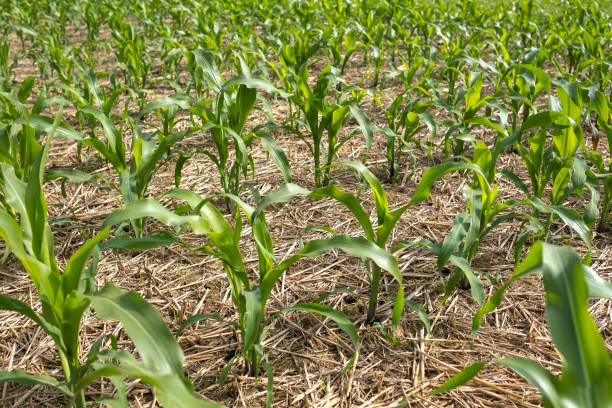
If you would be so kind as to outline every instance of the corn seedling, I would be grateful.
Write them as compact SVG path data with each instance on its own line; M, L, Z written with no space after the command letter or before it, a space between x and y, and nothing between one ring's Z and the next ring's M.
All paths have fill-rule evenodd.
M304 65L299 74L293 77L294 87L290 89L293 93L289 98L300 111L302 116L298 122L306 128L304 133L299 126L285 125L286 128L295 134L307 145L314 159L314 182L317 187L329 185L331 174L331 170L336 154L343 145L354 136L355 132L343 138L338 136L346 118L349 113L358 122L360 127L359 131L365 136L367 150L370 149L374 132L369 120L357 102L347 99L328 102L328 95L332 86L340 79L338 70L331 66L325 67L321 72L313 88L308 85L308 70ZM327 147L323 137L326 132L327 138Z
M215 165L219 173L222 188L225 193L236 194L241 190L240 178L246 176L252 160L248 150L255 136L255 132L245 132L245 124L257 101L257 89L261 89L268 93L275 93L280 92L270 83L261 77L252 74L243 59L242 69L243 73L228 80L224 80L211 54L203 51L194 51L189 58L192 66L192 77L196 85L196 89L201 87L200 83L204 80L217 95L211 106L207 106L201 102L193 105L192 110L201 120L203 127L209 130L215 150L202 150ZM235 159L230 159L230 148L233 144L235 151ZM228 199L228 207L231 205Z
M424 174L411 201L412 204L428 199L433 182L449 172L466 170L472 172L474 176L473 183L464 187L464 196L468 203L468 210L457 215L450 233L441 244L434 244L427 240L399 244L394 251L406 246L424 245L438 255L437 268L440 274L449 260L455 267L446 283L442 282L446 300L461 280L464 287L470 286L473 297L481 306L484 300L483 284L471 268L471 263L476 255L480 244L486 235L502 222L511 218L524 218L521 214L514 211L505 214L501 213L521 205L530 205L535 212L549 214L549 220L554 215L560 218L581 237L587 245L591 246L592 235L583 218L577 211L557 205L548 205L538 198L529 196L523 200L508 200L504 202L497 202L498 190L495 178L497 173L496 164L498 156L513 144L514 137L499 139L492 151L482 142L477 142L472 162L464 158L464 163L446 162L428 169ZM517 259L520 254L520 250L528 236L524 236L520 241L517 251ZM534 231L527 229L527 235ZM503 175L512 176L508 171Z
M313 199L319 199L327 197L333 198L345 206L355 217L362 228L366 239L383 251L387 250L389 240L394 228L404 212L408 209L408 204L394 210L390 210L386 194L379 180L364 165L354 162L341 162L345 165L356 171L370 186L376 209L377 219L377 225L375 229L369 217L356 197L339 189L336 185L332 185L310 191L293 184L287 184L264 198L256 211L260 211L268 205L275 202L287 202L297 195L305 195ZM404 290L402 284L402 275L396 269L387 269L399 285L395 299L392 314L392 324L394 333L405 306L416 311L429 330L429 322L425 312L419 305L412 301L404 299ZM368 309L366 320L370 325L376 321L376 313L378 302L382 268L377 262L371 262L363 259L368 271L368 279L370 286Z
M127 406L123 376L140 380L153 386L158 400L165 407L187 406L192 407L212 407L217 405L197 398L190 383L182 373L183 353L158 313L136 293L123 291L109 283L100 291L95 291L94 278L97 266L97 244L107 236L108 229L103 230L80 247L68 261L63 271L57 266L54 253L53 235L46 218L47 205L43 197L41 188L45 160L52 137L59 123L61 109L51 129L49 140L33 163L28 182L24 182L17 177L12 166L2 162L2 189L6 201L19 216L19 221L5 209L0 209L0 236L26 270L35 286L42 306L42 313L37 314L25 302L0 294L0 308L19 313L33 321L47 333L54 341L64 375L63 382L46 374L28 374L24 370L0 371L0 383L11 381L27 385L43 384L52 386L68 398L68 406L87 407L85 391L88 384L102 377L109 377L119 392L119 398L104 397L98 401L111 406ZM103 336L91 349L84 360L79 352L79 336L81 319L91 303L101 318L119 320L134 343L141 358L140 362L130 353L116 349L116 341L111 337L112 348L102 350ZM93 253L94 259L89 269L85 266Z
M248 373L257 378L262 360L266 358L262 344L265 327L270 319L265 319L265 309L276 282L291 266L304 257L315 257L333 248L338 248L350 254L370 259L377 267L390 271L397 277L399 273L396 260L388 252L369 241L361 238L336 235L331 238L311 240L305 244L301 250L280 262L274 256L274 249L261 206L257 210L234 196L228 196L236 202L240 209L251 222L253 235L257 248L259 269L257 284L251 284L247 275L240 247L240 238L242 227L242 212L236 212L234 229L211 203L191 191L177 189L169 192L164 196L184 201L199 215L179 215L168 210L156 201L148 200L131 203L126 209L117 211L109 216L105 222L106 225L120 223L145 213L168 225L175 227L188 226L197 234L205 234L209 239L211 244L197 249L218 258L223 262L232 293L232 300L239 314L239 321L227 323L240 330L243 346L241 352L232 358L221 374L220 381L224 382L229 370L237 359L244 357ZM348 334L356 350L358 345L358 338L355 328L344 315L328 307L318 303L302 303L283 309L279 312L298 310L319 313L333 320ZM182 325L183 327L199 320L211 318L208 316L194 316ZM353 364L356 357L356 353L346 366L345 370ZM268 205L274 196L262 202L262 206Z

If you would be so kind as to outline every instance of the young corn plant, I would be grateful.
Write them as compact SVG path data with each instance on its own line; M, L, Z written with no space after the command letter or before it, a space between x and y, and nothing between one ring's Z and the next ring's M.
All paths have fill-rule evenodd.
M509 68L502 70L496 86L496 93L501 91L503 85L507 90L508 105L511 113L511 133L520 132L522 127L528 122L530 116L539 113L535 102L542 93L546 93L550 99L552 82L549 76L543 70L533 63L537 55L532 53L526 57L524 62L512 64ZM516 142L516 150L519 150L518 146L524 141L521 135Z
M575 251L568 247L556 247L539 241L534 244L523 262L516 270L510 281L497 291L483 309L483 314L493 311L501 302L503 290L512 282L522 277L532 274L542 274L546 296L547 322L552 339L561 357L562 366L561 375L556 376L535 361L519 357L508 357L492 361L498 364L508 367L524 377L540 390L544 407L559 408L581 407L590 408L610 406L612 402L612 371L609 352L589 311L588 296L611 298L612 286L600 278L592 271L584 272L588 268L583 265ZM477 375L487 363L479 362L469 366L434 390L432 395L443 393L462 385Z
M220 382L224 382L230 369L237 359L244 358L249 375L258 376L261 363L267 359L262 343L266 326L273 317L266 318L266 305L277 281L287 270L299 260L305 257L313 258L333 248L338 248L350 254L368 258L380 268L390 271L394 276L400 275L396 259L386 251L368 240L362 238L337 235L327 239L317 239L309 241L296 253L279 262L275 257L273 245L264 216L263 209L272 199L267 199L256 209L248 205L235 196L227 196L236 202L241 211L235 214L235 224L233 228L211 202L188 190L174 189L164 196L185 202L192 211L192 215L180 215L165 208L157 201L151 199L132 203L125 209L113 213L105 220L105 225L117 224L140 216L145 213L170 226L177 227L190 227L194 233L206 235L209 240L209 245L195 249L220 259L223 263L231 290L233 302L239 315L238 322L226 322L240 331L242 342L242 350L232 358L221 374ZM251 224L258 255L258 272L256 282L251 284L241 251L240 238L242 230L242 212ZM348 334L357 350L359 340L354 326L344 315L324 305L317 303L301 303L278 311L283 312L298 310L314 312L325 316L336 322L340 328ZM187 320L178 331L197 321L211 317L196 315ZM355 362L356 353L344 370ZM266 368L270 377L270 369ZM216 320L222 321L217 315Z
M359 33L353 26L339 27L334 25L329 27L323 35L325 42L325 49L330 54L332 66L340 67L340 75L344 75L348 63L353 55L363 47L363 46L359 38ZM284 65L290 65L285 62Z
M454 92L448 103L437 97L433 104L436 106L442 107L452 114L455 119L441 122L449 128L444 136L444 149L445 157L448 158L451 153L455 156L464 154L466 147L466 142L473 146L476 141L473 130L476 126L481 125L486 120L477 115L480 110L488 104L496 102L496 98L482 96L483 78L482 72L470 72L465 79L467 88L461 87Z
M28 273L35 287L42 306L42 312L38 314L22 301L0 294L0 308L19 313L33 321L53 339L62 367L64 377L61 381L47 374L32 374L20 369L0 372L0 383L15 382L27 385L49 384L68 398L67 407L83 408L91 404L85 394L88 385L101 377L109 377L119 393L119 398L103 397L95 402L111 406L127 407L126 386L121 377L137 379L153 386L158 401L165 407L217 407L220 406L197 398L189 381L183 374L183 354L178 344L157 312L135 292L125 292L109 283L101 290L96 292L94 279L97 266L97 245L108 235L108 228L102 231L82 245L71 257L63 270L58 267L54 253L53 235L46 217L47 206L42 193L43 175L45 160L53 135L59 123L60 113L56 119L47 142L34 161L27 183L18 178L12 166L4 162L0 163L2 192L9 208L0 208L0 236ZM119 321L138 350L141 361L126 351L118 350L116 340L110 335L111 349L102 349L106 336L101 337L93 346L87 356L82 356L79 350L80 323L91 304L101 318ZM93 254L94 258L90 267L85 267Z
M263 78L252 74L243 59L239 58L242 63L242 74L228 80L224 80L211 54L203 51L197 50L189 58L193 66L192 76L197 87L201 87L199 83L204 82L217 94L216 98L210 106L205 100L193 104L191 110L202 122L201 126L209 130L215 149L203 151L213 162L217 168L224 193L237 195L242 190L241 178L247 175L249 166L253 166L249 150L256 135L255 132L245 132L245 127L247 120L255 106L257 99L257 88L271 94L276 93L284 94ZM235 158L231 157L230 148L233 144L235 152ZM229 209L231 202L228 198L227 204Z
M189 107L187 100L176 97L153 101L141 111L141 116L156 110L162 119L162 131L142 132L138 123L128 116L127 106L120 118L120 126L116 127L113 122L115 115L109 116L99 109L92 106L85 106L79 111L90 124L99 125L102 129L103 138L99 138L96 130L97 126L91 128L88 137L81 140L83 145L94 149L111 164L119 179L119 186L109 182L109 188L119 193L123 205L133 201L141 200L145 197L149 184L160 167L167 163L172 146L194 131L193 127L181 132L173 132L174 128L176 111L181 108L185 109ZM53 171L48 178L61 178L77 182L95 182L97 178L77 169L67 169ZM134 235L138 239L142 238L146 231L145 226L142 220L133 220L131 224ZM129 125L132 135L131 144L127 147L122 135ZM110 106L98 101L105 109ZM130 155L129 160L126 154L128 147Z
M591 226L598 217L598 208L600 196L598 182L593 172L586 168L584 161L576 156L581 145L585 145L582 129L580 125L582 118L582 101L578 84L559 81L557 89L558 98L551 98L551 106L556 110L542 111L529 117L514 136L521 138L527 133L528 148L522 144L515 144L528 172L531 183L531 190L513 173L506 171L502 174L511 180L533 202L533 212L530 224L531 228L525 232L517 242L517 248L519 252L523 242L536 234L543 234L545 240L549 240L550 225L558 215L554 212L549 212L544 226L539 223L540 209L543 203L541 200L547 187L552 183L549 197L550 205L561 209L564 202L573 192L580 196L584 187L589 188L592 197L585 211L583 220Z
M122 72L126 82L126 86L139 95L138 101L141 108L144 102L144 92L148 88L153 68L153 60L147 48L144 36L136 31L137 27L114 14L109 20L111 30L113 49L117 58L118 62L117 68Z
M257 211L262 211L267 205L277 202L287 202L296 196L307 196L312 199L333 198L345 206L356 218L363 230L364 235L367 240L382 250L386 251L394 228L404 212L408 209L410 205L405 205L394 210L390 210L386 194L379 179L362 164L354 162L340 162L356 171L368 184L371 190L376 209L377 223L375 227L358 199L353 195L342 190L333 184L310 191L294 184L288 183L264 198L258 207ZM429 321L425 312L416 302L404 298L404 292L402 284L402 275L397 271L387 269L398 284L397 292L392 312L392 328L394 334L405 306L417 312L429 331ZM366 320L368 324L375 324L377 311L382 269L380 265L374 262L363 259L368 273L368 279L370 286L370 292Z
M588 92L584 99L589 102L585 117L590 119L590 112L594 112L596 116L595 124L591 122L591 129L593 133L591 147L584 145L584 154L594 167L596 172L591 172L587 169L586 171L588 180L596 179L597 191L599 191L599 179L603 187L603 195L599 212L598 230L604 232L610 228L612 217L612 159L606 163L605 154L599 154L599 148L600 133L604 132L606 144L608 149L608 155L612 150L612 127L610 124L611 110L609 101L601 91L591 92L591 89L585 88Z
M355 131L341 139L340 132L349 113L359 123L359 131L364 135L368 152L371 147L374 130L367 116L356 101L349 99L342 99L329 101L328 94L335 83L340 80L338 70L331 66L325 67L321 72L314 86L310 87L308 81L309 76L307 67L303 66L299 74L292 77L295 82L291 90L292 94L288 99L301 111L301 118L296 122L306 128L305 132L301 130L301 126L290 124L295 120L291 117L284 127L298 136L308 147L313 157L314 163L314 180L316 187L328 186L331 179L331 171L336 154L342 146L357 133ZM325 144L325 133L327 138Z
M510 200L498 202L498 186L496 180L497 171L496 163L500 154L513 145L514 137L499 138L492 151L483 142L477 141L472 162L464 158L464 162L446 162L428 169L424 174L410 203L414 204L429 198L433 183L447 173L454 171L468 171L473 173L473 183L464 187L464 196L467 202L467 211L457 215L450 233L440 245L427 240L400 243L393 252L407 246L417 245L426 247L438 255L437 268L440 274L448 261L455 266L446 283L442 282L446 299L461 281L463 287L470 287L473 298L482 306L484 299L483 284L471 267L471 263L477 254L480 243L500 223L512 218L526 218L512 209L518 206L527 204L535 211L559 217L564 223L575 231L590 248L592 244L592 235L582 216L577 211L558 205L550 205L535 197L528 196L525 200ZM515 180L516 176L508 172L502 172L503 175ZM523 237L517 251L517 260L523 243ZM490 280L495 280L485 275Z
M32 93L35 77L28 77L17 88L9 92L0 91L0 161L10 164L18 178L23 181L27 180L31 169L42 148L39 140L42 134L51 130L53 123L53 118L46 116L42 112L46 107L61 100L47 97L45 92L40 92L31 109L26 108L27 101ZM65 138L80 141L83 137L68 124L64 122L60 122L55 130L56 137Z
M7 38L3 36L0 40L0 91L9 92L11 87L10 82L13 74L13 70L17 64L19 58L13 58L13 61L11 63L9 51L10 47Z
M388 109L384 107L381 97L377 95L373 96L374 100L383 111L387 122L387 128L377 129L387 136L386 151L386 156L390 182L394 185L400 172L400 166L404 150L412 145L422 151L422 145L420 140L415 136L426 127L432 135L435 135L436 129L435 121L427 109L432 104L421 102L417 99L410 101L404 106L402 105L407 98L405 93L400 93L392 102ZM419 123L424 122L423 126Z
M302 30L290 28L283 33L284 38L280 38L281 42L279 60L284 68L290 72L297 73L305 66L310 58L322 47L322 43L319 39L321 35L315 30L309 30L305 32Z

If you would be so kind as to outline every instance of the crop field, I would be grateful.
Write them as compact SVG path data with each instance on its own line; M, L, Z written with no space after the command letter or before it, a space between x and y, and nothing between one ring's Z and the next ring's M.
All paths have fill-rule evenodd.
M431 1L427 0L134 0L1 0L0 13L0 407L511 407L598 408L612 406L612 3L602 0Z

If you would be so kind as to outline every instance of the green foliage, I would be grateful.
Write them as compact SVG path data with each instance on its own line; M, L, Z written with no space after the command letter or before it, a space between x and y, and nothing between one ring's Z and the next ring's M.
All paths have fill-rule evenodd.
M111 376L114 382L121 382L121 376L141 379L155 388L161 404L167 407L177 407L177 399L195 407L218 406L195 397L191 385L182 372L183 353L158 313L136 293L127 293L110 284L101 291L96 291L94 279L97 266L97 244L108 235L108 227L83 244L69 259L62 272L55 261L53 235L47 220L47 204L42 195L43 170L50 143L59 124L60 111L50 131L49 139L33 163L27 183L17 177L12 166L1 162L3 194L14 215L10 214L6 208L0 208L0 236L24 267L36 288L42 307L42 314L37 314L26 303L0 294L0 308L25 315L43 329L54 341L64 374L64 383L46 375L37 374L31 375L21 370L0 372L0 382L13 381L26 385L45 384L53 386L69 398L68 406L86 407L85 391L86 386L97 378ZM84 363L79 351L79 335L82 316L89 308L90 302L102 318L115 319L122 323L143 359L141 363L131 354L116 349L116 344L110 349L102 351L99 344L91 350ZM121 407L126 405L125 396L119 396ZM93 254L94 259L88 268L87 264ZM119 386L118 391L124 390L126 386Z
M544 406L561 408L577 406L586 407L598 407L610 405L612 398L612 372L609 353L589 312L587 301L589 291L593 291L585 277L584 267L576 253L568 247L563 248L537 242L533 246L511 279L503 288L520 277L535 273L543 275L546 294L547 316L548 326L554 343L562 359L563 368L561 377L555 376L539 364L531 360L515 357L499 359L493 361L511 368L538 388L542 395ZM480 362L469 366L436 389L432 394L442 393L466 383L480 372L486 363ZM492 296L493 302L485 306L487 312L494 310L501 300L499 291ZM610 287L609 283L600 282L599 286ZM597 289L600 295L603 290Z
M243 345L241 353L230 360L219 381L224 382L230 368L237 358L241 357L246 360L248 372L257 378L261 362L267 358L261 345L267 320L264 319L266 305L274 287L279 278L293 265L299 260L305 257L313 258L335 248L341 249L349 254L369 259L379 268L391 271L397 278L398 274L397 261L387 252L370 241L362 238L338 235L325 239L317 239L309 241L298 252L279 262L275 259L273 245L262 209L271 202L284 201L283 197L271 196L263 199L261 207L256 209L243 202L237 196L225 195L236 203L241 211L235 215L234 229L211 202L188 190L174 189L164 196L186 202L194 214L190 215L183 215L172 212L154 200L145 200L132 203L125 209L114 212L105 220L105 225L116 224L145 214L175 228L189 227L197 234L206 234L211 244L194 249L212 255L223 262L232 295L232 300L239 314L239 321L228 323L240 331ZM259 268L256 283L252 285L246 272L240 241L242 226L242 212L251 223L253 237L257 248ZM335 321L350 337L356 350L358 346L358 338L354 326L340 313L320 304L302 303L282 311L301 310L319 313ZM187 325L199 320L211 318L211 316L202 316L189 319ZM356 352L344 371L355 362Z
M353 169L369 184L376 208L377 218L377 228L373 226L371 221L358 199L351 194L343 191L335 185L319 188L309 191L294 184L287 184L265 197L257 208L255 215L272 203L279 202L287 202L297 195L306 195L312 199L333 198L346 207L355 217L359 223L367 240L382 250L387 250L389 240L394 228L404 212L408 209L409 204L394 210L390 210L386 193L378 179L363 164L352 162L343 162L343 164ZM394 333L404 309L404 291L402 283L402 275L394 265L390 268L381 268L380 264L376 262L369 263L365 261L366 266L369 273L370 294L367 317L367 322L372 325L376 318L376 313L382 269L386 269L399 284L392 313L393 332ZM422 312L420 308L413 303L409 302L405 305ZM424 318L425 325L429 324L428 320Z

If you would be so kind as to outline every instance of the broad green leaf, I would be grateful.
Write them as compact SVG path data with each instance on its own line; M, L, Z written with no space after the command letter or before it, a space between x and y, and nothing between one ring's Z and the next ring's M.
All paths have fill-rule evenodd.
M553 111L544 111L533 115L529 116L527 120L522 124L522 131L534 128L545 128L550 126L554 124L557 120L561 120L566 119L565 115L559 112Z
M109 152L114 156L117 163L121 164L115 169L119 172L123 171L127 166L126 161L123 141L120 133L114 126L109 118L102 112L92 107L89 106L82 109L82 112L92 116L98 120L102 126Z
M108 283L101 291L89 297L97 313L101 318L117 320L121 322L126 331L134 343L146 367L161 374L176 373L182 372L182 366L184 358L181 350L158 313L135 292L125 292Z
M14 121L15 124L28 124L37 131L49 133L53 126L54 119L46 116L33 114L28 117L26 122L26 118L19 118ZM70 139L78 141L82 140L83 136L75 130L72 126L65 122L60 122L60 123L55 132L55 137Z
M349 106L352 116L356 119L359 124L361 131L365 137L366 143L366 147L368 151L370 151L373 138L373 128L369 119L365 113L361 108L356 102L350 102Z
M410 202L411 205L429 199L430 193L433 183L447 173L458 170L470 170L483 178L486 184L486 189L491 190L486 181L487 178L482 169L477 166L468 163L450 162L446 162L430 168L424 172L423 176Z
M428 333L431 333L431 324L427 313L423 307L413 300L405 299L404 301L405 307L406 307L417 313L421 321L423 322Z
M379 226L383 223L384 218L388 214L389 206L386 194L380 182L373 173L362 164L357 162L347 161L340 163L351 167L357 171L369 184L373 195L377 211Z
M588 287L588 292L590 297L612 299L612 283L609 282L601 278L594 270L584 264L582 267L584 274Z
M581 261L575 252L567 247L561 248L543 243L541 266L547 297L547 320L552 339L562 358L564 367L561 383L562 393L580 405L590 402L595 406L599 406L603 401L612 401L612 374L609 354L592 317L587 308L588 290Z
M503 300L506 289L516 280L528 274L538 273L540 269L543 248L542 244L539 240L531 248L521 264L516 269L511 278L498 289L490 296L482 307L478 310L473 319L472 328L472 338L475 338L477 331L480 327L484 315L493 311L500 305Z
M506 357L506 358L495 360L496 363L509 367L528 380L532 384L538 388L542 394L544 400L553 407L557 407L561 408L567 406L564 402L558 391L558 379L542 366L536 362L528 359L517 357Z
M243 297L244 313L241 317L241 324L244 329L244 334L245 338L243 341L244 352L248 352L254 345L259 345L260 341L262 320L266 301L262 299L260 291L258 287L254 287L252 290L241 292L241 297Z
M260 89L268 93L277 93L283 97L287 97L291 95L277 88L264 78L258 76L250 75L239 75L230 79L223 84L222 89L225 90L234 85L244 85L250 88L255 88Z
M82 277L82 274L86 264L93 252L95 246L108 235L109 229L108 227L86 242L72 255L67 264L62 275L62 287L65 295L77 290Z
M211 231L211 227L207 220L199 216L180 216L162 206L160 203L152 199L148 199L132 202L127 204L125 209L115 211L109 215L103 223L103 227L119 224L123 222L135 219L139 219L145 216L153 217L169 226L175 227L179 227L183 225L187 225L191 227L196 234L206 234Z
M184 321L176 332L175 337L178 338L187 327L201 321L208 320L214 320L218 322L227 324L239 329L238 325L234 322L230 322L226 321L217 315L205 315L197 314L190 317Z
M259 137L261 141L262 145L266 151L270 156L274 164L278 167L282 174L284 179L285 183L291 183L292 181L290 164L285 154L278 146L273 139L269 134L265 134L260 136Z
M124 235L112 238L99 245L101 250L109 248L116 248L120 249L141 251L161 247L167 246L180 240L170 232L160 230L158 231L152 231L143 237L135 238L129 235Z
M218 68L212 57L208 52L201 50L195 50L192 54L195 61L198 65L203 71L207 78L211 83L215 92L220 92L224 82L222 78Z
M66 394L70 397L72 397L72 392L63 384L53 377L43 374L27 374L22 368L10 371L0 371L0 384L7 382L15 382L21 384L30 386L39 385L48 385Z
M181 349L159 314L135 292L125 292L108 283L100 292L89 297L97 313L101 318L119 321L138 350L142 363L129 358L120 360L122 371L132 377L136 375L154 384L157 398L163 406L169 408L178 406L193 407L209 407L218 405L196 398L189 382L183 375L183 367L184 357Z
M543 213L553 213L558 216L572 229L579 234L582 239L587 245L589 248L592 247L592 233L580 215L573 209L560 206L553 206L546 204L538 198L532 198L528 201L534 208Z
M437 395L448 391L456 388L466 383L472 379L483 369L487 362L477 362L467 367L457 374L452 377L443 384L432 391L430 395Z
M190 97L187 95L177 94L172 96L162 97L158 98L149 103L140 111L139 116L142 117L152 112L162 109L166 109L173 106L177 106L185 110L189 109L190 105Z
M357 237L351 237L343 235L337 235L327 239L322 239L312 240L307 243L302 250L279 264L272 270L261 280L260 287L262 297L262 301L266 301L276 282L284 271L300 259L306 257L315 257L333 248L337 248L342 250L348 254L370 259L382 269L388 271L399 284L398 292L396 298L394 308L394 325L396 325L399 317L397 310L403 311L403 297L402 276L397 265L397 261L390 253L379 247L374 243L365 239Z
M537 80L543 85L545 90L549 93L551 92L551 86L552 82L548 74L540 68L534 65L528 64L517 64L511 68L514 69L523 69L528 71L532 73Z
M53 338L57 345L62 350L66 350L66 348L63 341L62 334L58 328L47 321L44 317L37 314L25 303L7 296L0 294L0 309L17 312L29 318L34 322Z

